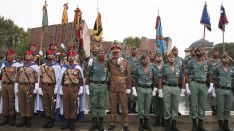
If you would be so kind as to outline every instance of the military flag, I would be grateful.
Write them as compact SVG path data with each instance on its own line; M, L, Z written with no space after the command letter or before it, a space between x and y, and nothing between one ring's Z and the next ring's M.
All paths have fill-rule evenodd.
M64 24L68 23L68 13L67 12L68 8L68 4L66 3L62 6L64 7L63 11L62 20L62 24Z
M218 25L219 29L222 29L220 30L225 31L225 25L229 23L226 16L225 9L222 4L221 6L220 15L219 24Z
M83 33L83 24L82 15L82 11L78 8L76 8L75 12L74 21L75 29L76 29L75 33L75 37L74 41L79 47L79 52L84 49Z
M202 24L210 31L211 31L210 17L208 13L207 6L206 2L203 9L202 16L200 22Z
M101 39L103 34L102 22L101 21L101 16L100 12L97 12L97 17L95 22L94 27L91 34L93 37L95 41L100 42Z
M42 27L44 27L48 26L48 18L47 7L47 3L46 0L44 5L43 6L43 10L42 8L43 12L42 23Z
M157 48L157 52L163 55L165 54L167 49L166 44L164 40L163 34L162 31L161 17L158 15L156 21L156 27L155 25L156 33L156 43L155 43Z

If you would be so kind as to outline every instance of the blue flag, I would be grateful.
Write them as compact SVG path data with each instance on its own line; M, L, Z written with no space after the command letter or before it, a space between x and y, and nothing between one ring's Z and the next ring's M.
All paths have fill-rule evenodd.
M220 17L218 27L223 31L225 31L225 25L228 24L228 21L226 16L225 9L222 4L221 6Z
M156 23L156 28L155 26L156 30L156 42L157 52L163 55L165 54L166 50L166 44L164 40L163 34L162 33L162 29L161 20L160 16L157 16Z
M203 9L202 16L200 21L201 25L202 23L210 32L211 30L210 17L207 10L207 7L206 2Z

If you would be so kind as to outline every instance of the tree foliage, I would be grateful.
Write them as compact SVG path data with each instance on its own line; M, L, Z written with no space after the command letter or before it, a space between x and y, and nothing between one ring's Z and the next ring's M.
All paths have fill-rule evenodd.
M4 17L0 16L0 49L5 51L11 49L16 51L18 55L22 55L25 50L27 49L27 45L29 37L28 35L30 30L29 29L26 33L22 28L18 26L10 19L5 19Z
M234 42L230 42L232 43L224 43L225 47L225 50L228 55L233 58L234 58ZM217 44L216 44L214 48L217 48L219 53L219 57L221 57L223 50L223 44L221 43ZM208 56L211 57L212 55L212 51L214 50L210 50L208 53Z
M140 47L141 39L138 37L134 37L130 36L130 37L125 38L123 41L124 44L129 47L134 47L139 48Z

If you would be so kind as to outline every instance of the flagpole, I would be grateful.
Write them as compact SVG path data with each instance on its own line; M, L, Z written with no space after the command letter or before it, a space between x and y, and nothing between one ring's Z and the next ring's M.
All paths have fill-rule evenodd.
M222 44L223 52L225 52L225 48L224 39L224 26L221 27L223 28L222 33L223 43Z
M204 26L203 36L203 40L202 47L204 50L205 38L205 28L207 27Z

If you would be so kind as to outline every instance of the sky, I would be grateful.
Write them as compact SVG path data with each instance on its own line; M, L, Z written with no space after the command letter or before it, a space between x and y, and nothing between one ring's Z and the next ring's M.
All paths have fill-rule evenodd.
M205 1L205 0L97 0L73 0L47 0L48 6L49 25L60 24L63 10L63 4L67 2L69 3L69 7L68 12L69 22L72 22L74 17L74 11L77 6L82 10L82 16L89 28L93 28L97 13L97 5L102 16L103 32L104 32L103 37L105 41L112 41L116 40L121 41L128 36L154 38L156 37L156 29L155 31L156 18L159 13L161 17L163 36L168 36L172 38L172 45L178 47L180 56L184 57L184 50L195 41L203 37L203 27L200 23L201 16ZM13 20L18 26L22 27L26 30L28 28L40 27L42 22L42 7L44 3L44 0L0 0L0 15ZM206 0L207 6L211 21L212 31L210 32L206 30L206 40L213 42L216 44L222 42L222 33L220 29L218 29L218 23L220 15L220 7L223 2L229 23L226 27L225 36L225 42L234 42L234 13L232 10L234 4L234 0Z

